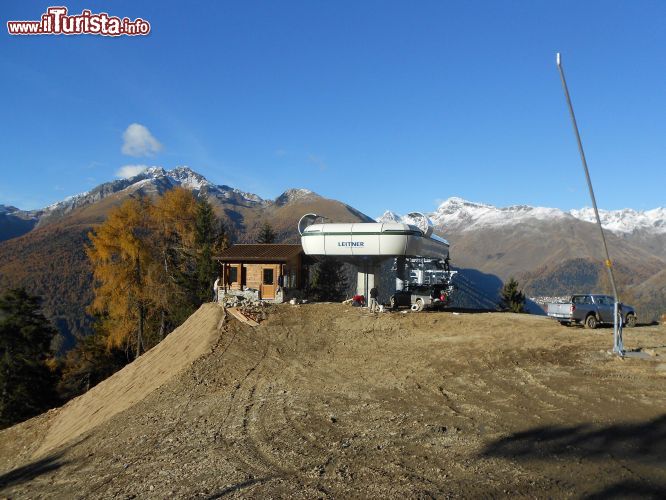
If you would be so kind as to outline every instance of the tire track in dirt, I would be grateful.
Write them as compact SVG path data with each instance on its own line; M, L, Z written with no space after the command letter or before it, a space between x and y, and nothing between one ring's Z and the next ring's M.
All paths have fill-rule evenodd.
M119 498L320 497L447 497L534 498L591 495L624 479L656 485L664 476L657 464L648 463L636 446L653 446L650 440L634 441L633 429L653 429L657 446L663 410L663 376L651 363L610 360L598 345L608 339L571 334L570 330L533 318L509 315L387 314L372 317L337 304L316 304L294 308L280 305L255 330L230 319L223 336L210 352L157 392L94 430L86 441L65 452L57 470L3 492L12 497L115 497ZM629 422L638 425L614 443L611 457L590 436ZM652 345L664 345L664 333L635 330L626 342L644 335ZM661 451L649 449L647 460L662 457Z

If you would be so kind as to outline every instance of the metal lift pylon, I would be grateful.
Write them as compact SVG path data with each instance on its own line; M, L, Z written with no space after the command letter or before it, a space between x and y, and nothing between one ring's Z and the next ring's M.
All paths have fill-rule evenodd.
M600 219L590 176L572 104L565 77L560 52L556 56L556 61L571 118L586 179L593 208L603 244L605 255L605 265L608 271L611 284L614 296L614 339L613 352L621 357L625 357L622 334L622 318L620 308L620 304L611 261L608 250L606 239Z

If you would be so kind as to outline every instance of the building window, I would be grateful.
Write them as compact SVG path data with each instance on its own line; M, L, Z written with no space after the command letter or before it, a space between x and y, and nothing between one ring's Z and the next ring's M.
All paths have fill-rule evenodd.
M229 270L229 283L234 283L238 282L238 267L230 267Z
M274 269L270 268L267 268L263 269L263 284L266 285L273 285L274 281Z

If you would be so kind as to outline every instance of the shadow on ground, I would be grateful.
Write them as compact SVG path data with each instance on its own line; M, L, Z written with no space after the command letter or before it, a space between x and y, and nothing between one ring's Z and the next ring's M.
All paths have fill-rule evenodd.
M71 449L86 441L89 437L89 435L59 450L44 457L0 475L0 492L7 488L31 481L42 475L55 471L71 462L71 460L63 460L63 456Z
M594 494L586 496L586 500L628 499L636 499L663 500L666 496L666 484L657 485L647 484L644 482L629 480L615 483Z
M666 414L646 423L613 425L601 428L587 424L572 426L561 426L541 427L514 434L496 441L487 446L481 454L487 456L493 456L522 459L548 458L552 456L568 456L586 458L605 458L611 455L618 459L630 459L639 461L666 465Z
M666 498L666 414L645 423L610 425L602 428L588 424L569 426L558 426L540 427L517 433L500 439L488 445L482 452L482 456L501 457L516 460L538 460L561 459L566 456L573 459L598 460L626 460L656 466L665 472L657 484L647 481L623 480L610 485L588 498Z
M61 451L8 472L4 474L0 475L0 492L5 488L28 482L42 475L56 470L69 462L67 461L61 461L62 457L66 451Z

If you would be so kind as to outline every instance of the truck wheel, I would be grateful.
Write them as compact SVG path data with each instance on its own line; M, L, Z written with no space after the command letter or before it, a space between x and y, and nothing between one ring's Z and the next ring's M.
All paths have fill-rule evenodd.
M635 327L637 323L637 319L635 315L633 314L628 314L626 318L626 323L625 323L627 327L631 328Z
M590 329L594 329L596 328L598 323L596 317L592 314L585 319L585 327Z
M416 307L416 311L420 312L421 311L422 311L424 307L424 303L422 299L417 299L415 303Z

